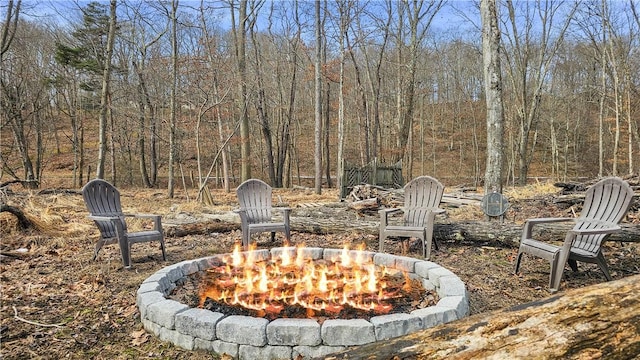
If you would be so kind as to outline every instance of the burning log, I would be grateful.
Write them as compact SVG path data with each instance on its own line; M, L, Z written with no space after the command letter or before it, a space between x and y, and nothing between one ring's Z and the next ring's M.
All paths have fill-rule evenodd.
M295 253L290 253L294 247L268 259L263 259L251 251L246 255L240 252L240 244L236 244L234 251L207 270L200 287L199 296L199 307L214 310L232 307L239 307L258 317L275 318L282 316L289 318L308 317L315 316L346 319L352 316L363 318L370 316L386 314L393 310L403 311L405 307L424 304L436 305L435 292L428 292L424 289L421 280L411 279L406 272L373 263L373 258L361 250L355 252L355 258L347 246L332 259L313 259L310 251L303 246L295 247Z
M481 314L412 334L355 348L332 356L327 359L421 359L524 358L590 358L629 359L640 353L640 329L637 325L640 320L640 274L619 280L568 291L540 300L485 314Z

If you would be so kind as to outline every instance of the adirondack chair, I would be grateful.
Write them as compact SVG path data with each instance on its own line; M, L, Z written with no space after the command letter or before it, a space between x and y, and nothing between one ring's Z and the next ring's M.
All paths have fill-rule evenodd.
M612 177L604 179L595 184L586 191L583 209L579 218L548 218L528 219L525 224L517 257L514 272L518 273L522 257L525 253L540 257L550 262L551 266L549 285L550 293L558 292L566 263L568 262L573 271L577 271L577 261L598 264L608 282L612 280L606 262L600 246L611 234L621 230L619 223L623 218L630 207L634 193L628 183L619 178ZM575 224L567 233L561 247L534 239L533 230L535 225L558 222L574 220Z
M157 215L143 214L124 214L122 211L119 192L113 185L101 179L94 179L87 183L82 189L84 201L90 214L88 218L93 219L100 231L100 237L96 243L93 260L96 259L100 250L104 245L119 244L123 262L125 268L131 268L131 248L132 244L137 243L155 241L159 241L162 252L162 259L166 261L165 245L161 221L161 216ZM154 230L134 232L128 232L125 217L145 218L152 219L154 224Z
M384 251L384 242L386 238L391 236L398 237L414 237L420 239L422 243L423 255L427 260L430 256L435 215L445 212L439 207L444 191L444 187L437 179L427 176L420 176L407 183L404 188L404 207L379 210L380 220L379 249L380 253ZM398 211L403 211L403 220L401 225L389 224L389 215ZM433 241L435 245L437 250L437 243Z
M241 220L243 248L247 249L250 241L251 235L255 233L270 232L272 241L275 241L275 232L283 232L285 236L286 241L290 241L290 222L289 218L291 209L284 207L272 208L272 187L258 179L249 179L241 184L236 191L238 200L240 205L239 209L235 210L240 216ZM272 213L273 208L282 212L283 222L273 222Z

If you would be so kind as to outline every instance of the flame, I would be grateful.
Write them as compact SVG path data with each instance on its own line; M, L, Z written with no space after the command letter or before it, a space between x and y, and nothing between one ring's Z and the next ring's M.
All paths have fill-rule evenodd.
M289 306L297 305L306 308L307 316L314 316L318 313L337 315L347 306L365 311L369 311L379 314L385 314L391 311L393 307L390 303L396 297L399 290L389 291L384 277L400 272L373 264L371 257L364 256L364 243L353 253L346 244L338 258L331 260L313 260L305 250L304 244L297 246L294 259L290 250L284 249L279 257L273 257L269 260L257 260L254 251L243 253L239 244L235 244L232 254L223 258L224 264L208 270L210 279L200 293L200 307L203 307L207 298L230 305L239 306L256 311L258 315L277 315ZM411 281L405 272L403 290L408 291L411 287Z

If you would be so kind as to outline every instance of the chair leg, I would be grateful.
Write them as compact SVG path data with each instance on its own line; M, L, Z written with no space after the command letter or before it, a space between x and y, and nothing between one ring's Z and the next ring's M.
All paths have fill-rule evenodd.
M523 253L520 249L516 258L516 262L514 272L514 274L518 274L520 265L521 265L522 255L523 257Z
M549 286L550 292L553 293L558 292L564 269L564 264L560 264L559 260L560 256L560 251L556 251L553 256L551 260L551 268Z
M275 232L271 232L271 243L274 243L275 241Z
M381 233L379 237L379 252L384 252L384 242L386 238L386 235L383 233Z
M577 261L573 259L568 259L567 261L569 265L572 270L572 271L577 272L578 270Z
M99 239L96 244L95 247L93 258L92 260L95 261L97 258L98 254L101 249L103 245L103 243L102 239Z
M431 251L431 247L432 237L428 234L422 238L423 252L423 257L427 260L429 260Z
M250 233L248 229L246 229L243 225L242 232L242 245L244 250L248 250L249 244Z
M166 261L166 254L164 238L161 238L160 240L160 244L161 248L163 261Z
M596 258L596 262L600 268L603 272L607 281L612 281L612 278L609 272L606 260L603 255L602 252L599 252Z
M121 252L124 267L127 269L131 269L131 245L128 240L126 236L119 238L119 244Z

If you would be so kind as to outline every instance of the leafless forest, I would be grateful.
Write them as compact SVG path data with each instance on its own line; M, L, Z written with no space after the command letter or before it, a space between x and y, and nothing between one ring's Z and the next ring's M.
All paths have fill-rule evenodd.
M8 0L0 4L2 31L0 35L0 181L21 180L43 186L49 182L79 187L88 178L99 176L120 184L168 188L170 198L175 187L204 185L203 179L214 179L209 185L227 188L248 177L260 177L279 187L307 184L320 171L326 186L333 186L341 166L361 166L375 160L389 165L402 161L405 179L426 173L449 183L477 185L483 179L487 138L479 4L471 1L272 1L252 0L67 2L38 0ZM532 177L561 179L637 173L640 162L640 3L636 0L611 1L498 1L504 113L504 176L510 184L523 184ZM56 179L63 172L69 177Z

